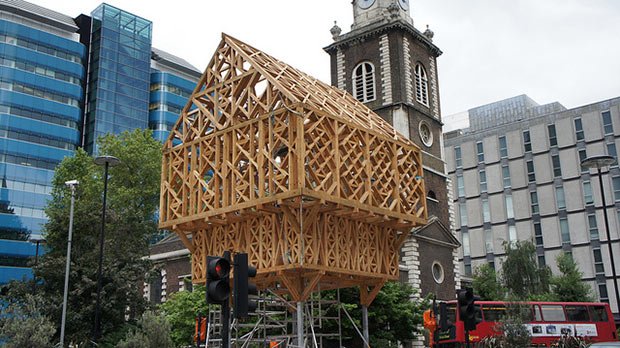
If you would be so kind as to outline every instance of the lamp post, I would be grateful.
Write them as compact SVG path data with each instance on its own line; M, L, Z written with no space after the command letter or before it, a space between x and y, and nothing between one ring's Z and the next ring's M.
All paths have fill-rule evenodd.
M596 168L598 173L601 195L604 219L608 249L612 272L612 277L616 300L616 307L618 312L620 313L620 294L616 280L616 271L613 252L612 249L612 241L611 241L609 224L608 220L607 207L604 188L602 178L601 167L609 166L617 163L616 158L608 155L600 155L596 156L592 156L585 159L581 162L581 166L585 168Z
M99 258L97 280L96 308L95 313L95 326L93 332L93 342L97 343L101 333L100 326L101 309L100 302L102 282L102 269L104 246L105 224L108 175L108 168L117 165L121 162L118 158L111 156L99 156L94 159L95 164L102 166L104 166L104 185L103 198L102 215L99 250Z
M69 273L70 269L71 249L72 238L73 222L74 213L75 193L76 187L79 183L78 180L71 180L66 182L65 181L65 185L71 189L71 202L70 209L69 226L67 244L66 266L63 299L63 303L61 321L60 348L64 348L64 344L65 328L66 321L67 301L68 295Z
M45 243L45 239L39 235L35 238L33 238L29 239L29 242L34 243L36 244L35 255L35 259L34 266L32 267L36 268L38 264L39 248L40 243ZM36 291L36 284L37 280L33 269L33 277L32 294L35 295Z

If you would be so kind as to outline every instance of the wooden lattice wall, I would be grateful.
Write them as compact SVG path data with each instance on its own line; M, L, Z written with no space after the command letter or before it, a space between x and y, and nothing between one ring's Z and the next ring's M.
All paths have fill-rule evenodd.
M361 285L363 301L370 302L385 280L397 279L399 249L411 228L426 223L426 210L420 151L415 145L394 131L392 127L348 94L325 84L225 34L222 41L164 147L161 202L160 227L176 231L192 253L194 282L205 282L206 255L221 255L224 250L248 252L252 263L258 266L258 285L288 292L295 300L304 300L313 290Z

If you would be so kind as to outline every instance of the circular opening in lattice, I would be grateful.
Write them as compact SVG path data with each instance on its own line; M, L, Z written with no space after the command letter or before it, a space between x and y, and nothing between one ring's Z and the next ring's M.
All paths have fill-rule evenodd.
M432 274L435 282L439 284L443 283L444 279L444 270L440 263L438 261L434 261L432 265Z
M420 138L425 146L430 147L433 143L433 136L431 130L429 126L425 121L421 121L419 125L419 134Z

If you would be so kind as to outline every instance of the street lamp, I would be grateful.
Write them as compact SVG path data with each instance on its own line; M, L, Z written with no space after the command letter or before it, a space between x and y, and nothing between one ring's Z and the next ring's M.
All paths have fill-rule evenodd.
M580 163L583 168L596 168L598 174L601 194L603 211L606 233L607 243L611 266L613 283L616 299L616 307L618 312L620 313L620 294L616 280L616 272L613 252L612 249L612 242L610 236L610 231L608 219L606 199L605 198L605 193L602 180L601 167L609 166L617 163L616 158L608 155L600 155L596 156L592 156L585 159Z
M103 199L102 216L100 238L99 259L97 281L96 309L95 314L95 327L93 333L93 342L97 343L101 333L100 326L100 314L101 310L100 305L101 290L102 284L102 269L104 246L105 224L108 175L108 171L109 167L118 165L121 161L117 158L112 156L99 156L94 159L95 164L102 166L104 166L104 186Z
M71 202L70 209L69 226L67 244L67 249L66 264L65 277L63 298L63 302L61 322L60 347L64 348L64 342L65 330L66 318L67 304L68 292L69 276L71 253L72 234L73 226L74 207L75 199L75 193L76 187L80 182L77 180L65 181L65 185L71 189Z
M38 264L39 249L39 245L43 243L45 243L45 239L42 236L38 235L37 237L28 239L30 243L36 243L35 258L35 260L33 268L36 268ZM36 292L36 281L37 283L36 275L34 272L36 270L33 270L33 276L32 294L34 295Z

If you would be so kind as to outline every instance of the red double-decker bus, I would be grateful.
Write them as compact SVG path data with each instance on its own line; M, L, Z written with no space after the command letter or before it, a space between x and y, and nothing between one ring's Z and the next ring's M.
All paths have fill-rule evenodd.
M579 336L590 342L604 342L617 340L616 329L612 314L609 305L605 303L571 302L526 302L518 304L527 317L524 323L532 338L532 343L530 347L550 347L563 336ZM498 323L506 316L511 303L496 301L476 301L476 305L481 309L477 313L478 323L475 330L469 332L469 336L472 347L483 338L503 334ZM439 321L442 325L434 332L435 342L434 347L443 348L458 348L465 347L465 338L464 323L459 317L456 301L450 301L445 304L445 309L441 311L445 317Z

